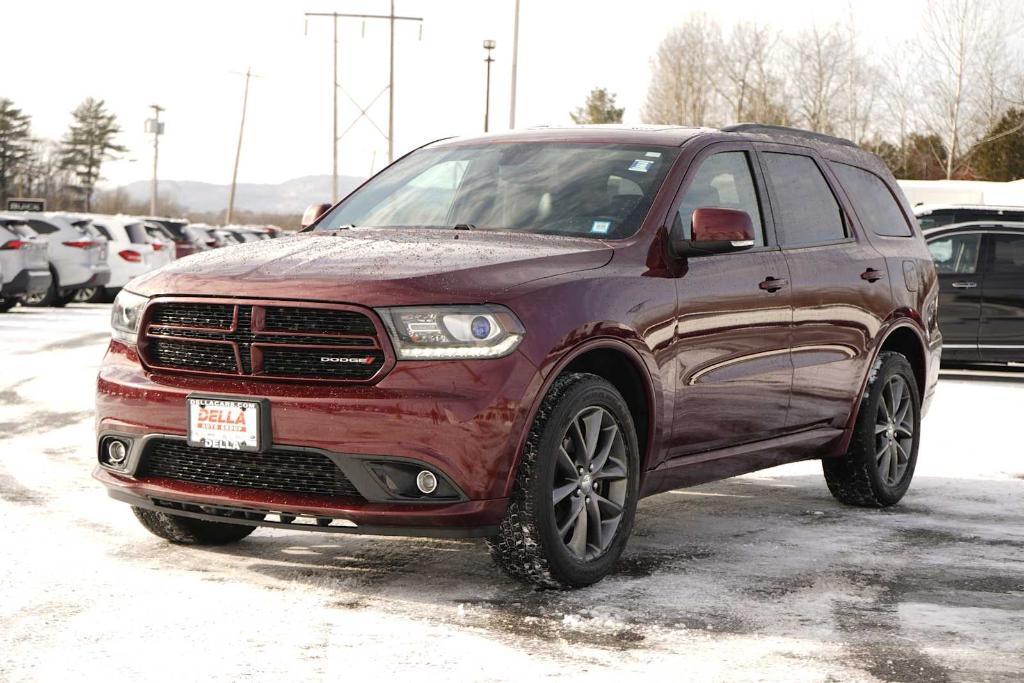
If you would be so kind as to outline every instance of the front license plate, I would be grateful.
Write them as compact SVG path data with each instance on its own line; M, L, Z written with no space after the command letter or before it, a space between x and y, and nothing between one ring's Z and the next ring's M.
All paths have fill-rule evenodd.
M188 444L194 446L243 451L260 451L263 445L262 440L263 417L261 401L233 400L208 397L197 397L189 396L187 400L188 424Z

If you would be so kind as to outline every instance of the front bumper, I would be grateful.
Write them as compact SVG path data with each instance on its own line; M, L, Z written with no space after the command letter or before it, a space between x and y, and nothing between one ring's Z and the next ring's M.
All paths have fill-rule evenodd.
M385 500L356 477L349 477L364 496L360 499L237 488L129 474L98 465L94 475L115 498L143 507L225 521L224 511L249 511L252 518L274 513L345 521L314 529L357 533L450 536L491 535L504 514L511 481L533 398L540 389L541 378L536 368L518 351L502 359L475 361L402 362L373 386L334 386L182 376L150 372L140 365L135 350L113 341L98 375L97 428L100 437L115 434L138 438L156 434L182 438L186 430L185 397L192 392L267 399L270 405L271 438L274 449L301 448L327 453L347 475L358 461L390 458L423 464L449 480L460 493L460 500L440 502ZM241 516L241 523L277 525Z
M39 270L23 269L11 281L4 283L0 289L0 296L10 297L43 293L50 287L52 276L49 270L43 269Z

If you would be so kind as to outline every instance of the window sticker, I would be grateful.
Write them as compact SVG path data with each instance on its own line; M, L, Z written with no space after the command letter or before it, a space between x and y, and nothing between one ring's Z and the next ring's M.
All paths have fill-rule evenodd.
M659 158L662 156L661 152L651 151L649 151L645 153L646 158L647 157L654 158Z
M609 221L593 221L590 233L602 234L606 234L610 231L611 222Z
M654 160L642 159L636 159L631 164L628 170L638 172L646 173L654 163Z

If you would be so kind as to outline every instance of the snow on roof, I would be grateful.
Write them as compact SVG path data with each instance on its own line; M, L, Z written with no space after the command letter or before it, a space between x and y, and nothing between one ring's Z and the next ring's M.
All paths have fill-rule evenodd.
M1005 182L950 180L897 180L916 212L920 205L963 206L1002 207L1007 208L1024 206L1024 180Z

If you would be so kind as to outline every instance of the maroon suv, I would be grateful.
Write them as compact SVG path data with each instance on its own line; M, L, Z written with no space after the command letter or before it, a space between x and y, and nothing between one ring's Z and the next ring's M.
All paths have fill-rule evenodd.
M846 141L790 129L741 124L720 130L667 127L543 129L432 143L390 165L296 236L199 254L134 281L116 300L111 344L98 378L96 477L154 533L176 543L238 542L258 525L368 534L485 537L495 561L517 578L549 586L581 586L609 573L628 540L640 497L798 460L821 459L829 489L841 502L864 506L891 506L905 494L916 466L920 421L937 379L941 340L936 324L937 279L928 250L903 196L881 160Z

